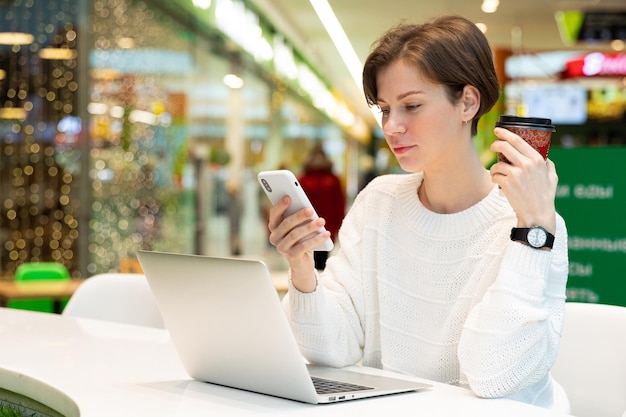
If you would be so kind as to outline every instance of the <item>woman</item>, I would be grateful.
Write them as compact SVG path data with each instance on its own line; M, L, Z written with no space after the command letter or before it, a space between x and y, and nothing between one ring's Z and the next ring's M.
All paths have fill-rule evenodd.
M282 219L290 199L286 198L272 208L269 221L270 241L290 264L290 288L283 303L302 351L309 361L335 366L363 364L471 388L476 395L487 398L506 397L568 412L569 405L562 390L548 373L555 359L562 325L568 267L566 226L554 209L557 175L553 162L545 160L519 136L497 127L493 151L502 152L511 163L496 162L489 171L482 166L472 140L479 118L497 102L499 90L490 48L483 34L469 20L456 16L445 16L423 25L400 25L382 36L366 61L362 78L368 103L380 109L386 142L407 174L378 176L359 194L343 222L339 237L342 249L329 260L323 274L315 273L310 249L328 237L328 233L303 242L299 240L324 224L323 219L308 223L311 212L307 209ZM540 225L555 241L533 247L514 236Z

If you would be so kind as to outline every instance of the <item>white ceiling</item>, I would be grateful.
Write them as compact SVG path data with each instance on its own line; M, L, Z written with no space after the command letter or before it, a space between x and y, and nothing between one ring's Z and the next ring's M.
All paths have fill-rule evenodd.
M511 49L520 52L577 49L583 50L591 48L583 45L565 45L561 40L554 15L557 10L625 9L626 0L501 0L497 13L485 14L480 9L481 0L328 0L360 59L364 61L373 42L387 29L403 20L418 23L441 14L452 13L461 15L477 23L482 22L489 26L486 35L493 48ZM316 14L309 0L253 0L253 2L309 61L351 105L355 111L373 125L375 121L366 105L361 92L353 80ZM521 48L513 45L511 33L514 27L521 29ZM596 45L595 49L603 50L608 49L608 45Z

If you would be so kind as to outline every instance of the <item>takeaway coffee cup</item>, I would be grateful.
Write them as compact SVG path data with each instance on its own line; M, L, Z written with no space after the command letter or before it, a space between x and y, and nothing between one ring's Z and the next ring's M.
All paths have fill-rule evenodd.
M496 127L502 127L520 136L542 155L544 159L547 159L552 133L556 131L554 127L551 123L551 119L532 117L525 117L505 115L501 115L498 122L496 123ZM498 155L498 161L509 162L500 152Z

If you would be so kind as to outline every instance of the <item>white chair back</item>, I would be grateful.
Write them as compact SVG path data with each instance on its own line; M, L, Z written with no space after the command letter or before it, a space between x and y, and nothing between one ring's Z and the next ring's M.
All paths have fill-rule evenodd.
M62 314L67 316L105 320L160 328L164 328L163 318L144 274L124 273L105 273L92 276L84 281L69 300Z
M565 307L564 325L557 358L551 374L565 389L571 404L571 414L578 417L620 417L626 408L626 307L606 305L568 302Z

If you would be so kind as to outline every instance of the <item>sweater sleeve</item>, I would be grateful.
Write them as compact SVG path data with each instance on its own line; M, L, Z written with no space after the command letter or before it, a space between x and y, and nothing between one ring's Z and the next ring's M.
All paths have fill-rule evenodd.
M360 246L361 236L357 229L359 206L357 200L346 217L340 230L341 248L336 254L329 258L324 272L318 274L318 285L316 291L309 293L303 293L297 290L289 280L288 291L283 300L284 309L303 356L311 363L337 367L352 365L362 359L364 340L363 322L365 309L360 276Z
M558 214L554 248L550 251L537 250L516 242L509 242L496 280L488 289L483 297L472 309L466 320L459 343L458 352L461 369L471 389L480 397L492 398L507 396L539 383L545 379L555 360L562 326L565 297L565 288L568 274L567 233L563 219Z

